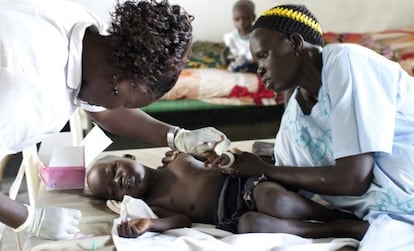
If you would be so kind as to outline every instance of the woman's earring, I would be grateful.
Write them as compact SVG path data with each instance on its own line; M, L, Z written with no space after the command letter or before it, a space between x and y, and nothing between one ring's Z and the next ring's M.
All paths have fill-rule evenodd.
M299 52L297 51L296 50L295 55L298 57L299 56Z
M116 88L113 88L111 91L111 95L113 96L117 96L119 92Z

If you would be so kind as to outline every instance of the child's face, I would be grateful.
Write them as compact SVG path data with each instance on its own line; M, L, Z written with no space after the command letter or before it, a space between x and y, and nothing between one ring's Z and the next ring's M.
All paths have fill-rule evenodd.
M234 25L241 35L247 35L251 32L252 26L253 23L255 18L255 14L250 10L246 8L235 8L233 12L233 17Z
M129 195L136 198L142 198L142 197L146 191L147 185L146 167L131 159L123 157L113 156L105 156L97 161L90 169L87 176L88 187L94 195L106 199L111 199L121 201L124 195Z

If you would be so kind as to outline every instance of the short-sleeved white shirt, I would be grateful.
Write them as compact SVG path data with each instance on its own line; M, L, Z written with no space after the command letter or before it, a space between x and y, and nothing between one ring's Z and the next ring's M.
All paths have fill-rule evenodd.
M281 123L280 128L275 140L275 157L277 165L308 166L317 166L334 165L335 159L370 152L374 153L373 181L367 192L361 196L324 196L322 197L337 207L352 211L361 217L365 216L369 213L378 212L414 214L414 79L405 72L398 64L383 57L371 50L358 45L344 44L332 44L326 46L323 50L322 84L318 96L318 102L312 109L311 114L307 115L303 114L295 98L290 99Z
M252 56L250 50L249 44L250 38L250 34L248 37L242 38L237 30L232 31L224 34L223 38L225 45L229 48L232 55L232 56L237 57L242 57L250 61L252 61Z
M49 135L60 131L68 120L76 107L82 106L77 96L81 82L82 42L85 30L88 26L95 26L101 34L106 34L107 30L106 24L82 6L73 2L61 0L14 0L0 4L0 139L0 158L8 154L20 151L27 147L40 141ZM93 111L100 111L104 108L96 107L84 108Z

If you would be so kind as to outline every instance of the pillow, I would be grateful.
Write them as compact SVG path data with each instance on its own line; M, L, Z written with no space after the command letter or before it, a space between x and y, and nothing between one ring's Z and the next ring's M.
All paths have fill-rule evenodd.
M324 38L325 44L332 43L356 43L374 50L384 56L391 60L398 62L410 75L414 76L414 27L395 30L388 30L376 32L358 33L342 33L328 32L324 33Z
M183 70L180 75L175 86L160 99L166 100L189 99L199 99L229 96L235 87L244 87L248 92L253 93L257 92L259 87L259 82L256 74L250 73L234 73L230 72L225 69L207 68L189 68Z

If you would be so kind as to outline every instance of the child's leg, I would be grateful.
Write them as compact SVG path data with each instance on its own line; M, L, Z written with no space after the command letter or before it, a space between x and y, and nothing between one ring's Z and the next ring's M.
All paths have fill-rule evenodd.
M240 218L238 226L238 233L245 233L253 232L260 233L287 233L301 236L307 238L346 237L361 240L368 228L369 223L361 220L347 219L335 220L327 222L311 222L302 220L290 219L280 219L258 212L247 212Z
M318 203L306 198L295 192L287 190L282 186L275 182L265 181L267 182L262 182L257 185L253 192L253 197L258 211L281 219L296 219L305 220L328 221L336 219L357 219L354 215L334 209L330 209Z

